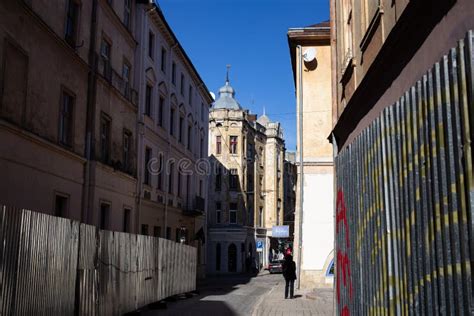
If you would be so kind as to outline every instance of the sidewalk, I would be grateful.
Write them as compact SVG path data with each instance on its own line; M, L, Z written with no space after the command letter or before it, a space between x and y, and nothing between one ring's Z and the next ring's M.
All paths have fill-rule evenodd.
M299 291L295 289L295 299L284 299L284 291L285 283L282 279L267 295L263 296L261 301L254 311L253 316L274 316L319 315L333 315L333 288L324 288L312 290L303 290ZM306 298L306 294L310 294L311 299Z

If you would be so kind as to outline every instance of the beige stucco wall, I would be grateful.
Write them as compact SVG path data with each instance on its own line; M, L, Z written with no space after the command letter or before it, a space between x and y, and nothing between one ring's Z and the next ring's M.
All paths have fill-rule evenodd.
M84 153L87 77L88 69L84 61L87 57L89 34L89 27L87 23L81 24L80 33L85 45L77 49L76 53L61 40L64 33L64 20L66 11L63 3L55 4L45 1L33 1L33 11L20 1L1 1L0 6L0 93L0 172L2 176L2 182L0 186L0 203L53 214L55 206L55 193L69 197L68 208L65 215L81 221L82 205L83 166L86 161L81 157ZM22 83L26 87L25 104L19 103L22 98L18 93L16 99L7 106L2 91L12 78L7 77L6 68L11 65L12 60L6 60L5 54L7 44L12 46L27 59L26 78ZM74 114L74 127L72 148L64 148L58 144L58 123L62 88L75 95ZM83 3L83 10L90 10L89 3Z
M312 48L316 50L316 61L303 64L303 143L304 179L304 201L302 227L301 264L300 287L309 288L317 286L328 286L332 282L325 276L327 268L326 262L332 260L333 238L333 149L327 138L332 128L331 70L331 52L329 41L316 43L312 46L307 45L302 48L303 53ZM294 249L295 259L298 262L300 244L299 240L301 235L299 224L301 216L300 197L300 176L298 182L296 199ZM297 104L299 104L298 61L296 61ZM297 128L299 140L299 108L297 108ZM297 148L297 162L299 162L300 148Z

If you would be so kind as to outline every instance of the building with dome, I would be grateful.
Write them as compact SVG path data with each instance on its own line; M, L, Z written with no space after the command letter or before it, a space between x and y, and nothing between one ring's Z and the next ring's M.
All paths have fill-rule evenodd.
M279 122L272 122L268 116L263 115L257 119L257 115L242 107L236 99L234 91L227 76L225 85L220 88L218 97L210 110L209 119L209 150L212 167L209 182L208 226L208 254L207 273L212 274L245 272L255 266L266 267L269 260L275 253L271 248L272 226L283 225L283 211L282 207L283 191L283 166L285 148L282 129ZM257 250L256 243L263 245Z

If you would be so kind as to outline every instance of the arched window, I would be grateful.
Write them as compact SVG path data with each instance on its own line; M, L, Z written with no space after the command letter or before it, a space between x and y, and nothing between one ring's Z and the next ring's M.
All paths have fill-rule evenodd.
M328 267L326 274L326 276L334 276L334 260L331 260L331 262Z
M220 271L221 259L221 247L220 243L217 243L216 246L216 271Z

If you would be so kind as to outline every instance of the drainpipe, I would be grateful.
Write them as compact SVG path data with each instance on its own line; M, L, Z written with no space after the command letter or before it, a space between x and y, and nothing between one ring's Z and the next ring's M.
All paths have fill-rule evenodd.
M300 44L297 47L298 79L298 100L299 122L299 160L300 164L299 177L300 192L299 190L300 210L299 222L298 255L297 265L298 275L298 288L299 290L301 285L302 247L303 206L304 173L303 168L304 167L303 160L303 77L303 70L302 63L303 65L302 48Z
M87 98L86 120L85 155L86 160L84 174L83 194L82 207L81 221L88 224L94 223L91 217L94 197L94 193L91 182L91 178L93 177L94 170L91 165L92 161L94 158L95 147L94 135L95 131L96 93L97 76L96 75L97 62L95 56L97 29L97 0L93 0L92 4L90 38L88 59L89 69L88 79Z
M144 115L141 106L143 103L141 98L144 94L143 89L144 88L143 79L145 75L144 70L144 65L145 47L144 43L146 43L145 39L146 19L146 13L144 8L141 6L141 21L138 21L137 25L138 31L137 33L140 34L140 43L137 47L138 64L135 68L136 79L135 81L138 86L138 100L137 123L137 172L136 199L135 228L135 233L140 233L140 218L142 202L143 182L143 174L142 176L144 159L143 155L144 145Z

